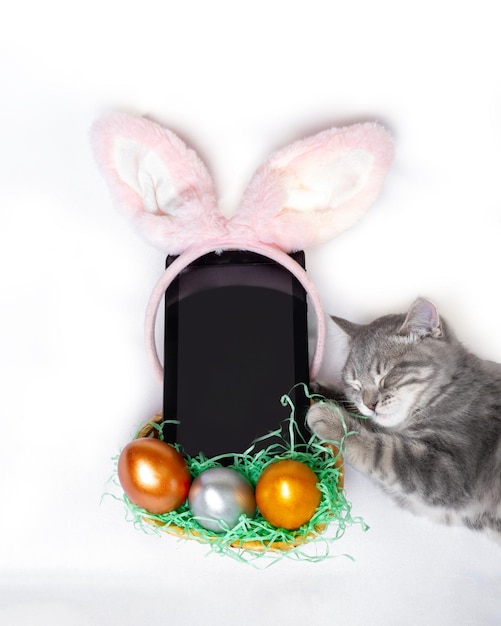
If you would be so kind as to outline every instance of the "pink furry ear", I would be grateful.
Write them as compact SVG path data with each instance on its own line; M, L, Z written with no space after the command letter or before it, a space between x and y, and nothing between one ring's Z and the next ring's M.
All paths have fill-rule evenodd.
M381 126L373 123L364 123L342 128L333 128L301 141L296 142L272 155L256 173L248 186L239 209L232 221L250 227L262 242L275 245L286 251L302 249L328 240L355 224L366 212L378 195L390 165L393 151L390 136Z
M193 243L201 239L215 238L224 231L225 218L218 211L212 180L205 166L193 150L189 148L172 132L147 119L121 114L112 114L96 123L92 130L92 142L96 158L121 210L130 218L141 233L152 243L173 254L180 254Z
M386 131L378 125L369 123L328 130L301 141L296 142L272 155L254 175L233 218L229 220L219 212L212 180L205 166L193 150L189 148L172 132L146 119L120 114L113 114L98 122L91 133L96 158L120 208L148 240L171 254L179 254L200 241L233 241L237 247L259 242L288 251L298 250L329 240L354 224L368 209L378 195L390 165L392 154L392 143Z

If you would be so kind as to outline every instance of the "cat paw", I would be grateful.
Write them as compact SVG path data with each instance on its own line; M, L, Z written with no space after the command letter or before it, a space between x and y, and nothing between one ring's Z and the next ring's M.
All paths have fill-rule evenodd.
M329 403L319 402L310 407L307 414L306 419L307 424L310 430L322 440L326 440L339 442L345 433L345 429L341 419L341 409L337 405Z

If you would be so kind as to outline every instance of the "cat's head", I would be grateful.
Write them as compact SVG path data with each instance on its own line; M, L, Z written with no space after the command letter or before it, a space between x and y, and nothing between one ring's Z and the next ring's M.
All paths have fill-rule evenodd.
M444 376L448 376L446 364L449 352L448 346L453 337L439 316L436 307L428 300L420 298L415 301L406 315L390 315L379 318L367 325L358 325L336 317L331 318L349 336L349 352L342 374L345 394L362 415L369 417L381 426L394 427L401 424L427 404L443 382Z

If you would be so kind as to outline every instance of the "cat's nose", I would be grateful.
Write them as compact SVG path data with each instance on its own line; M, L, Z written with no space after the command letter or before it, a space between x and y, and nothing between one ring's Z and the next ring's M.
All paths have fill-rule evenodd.
M362 395L362 399L365 405L369 410L374 411L378 403L378 394L370 390L365 390Z

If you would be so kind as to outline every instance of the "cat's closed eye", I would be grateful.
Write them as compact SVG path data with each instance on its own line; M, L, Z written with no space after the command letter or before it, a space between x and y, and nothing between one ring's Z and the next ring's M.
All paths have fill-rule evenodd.
M352 380L351 379L346 381L346 384L353 388L354 390L359 392L360 391L362 390L362 385L359 380L356 379Z
M390 377L391 371L390 371L380 379L379 383L379 387L382 391L383 390L387 389L388 383L389 381L390 383Z

